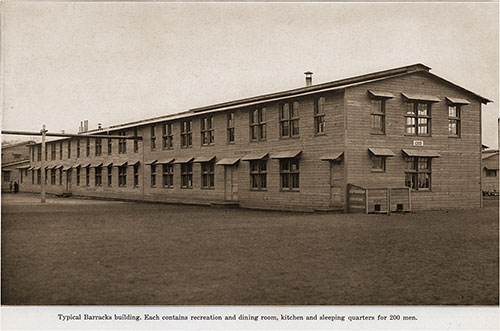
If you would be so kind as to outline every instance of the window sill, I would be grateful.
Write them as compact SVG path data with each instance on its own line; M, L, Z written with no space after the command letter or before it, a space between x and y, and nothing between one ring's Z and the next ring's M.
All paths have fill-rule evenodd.
M181 187L181 189L193 189L193 187Z
M208 147L215 146L215 143L210 143L212 144L202 144L201 147Z
M300 192L300 189L280 189L280 192Z
M191 148L194 146L190 145L188 146L181 146L181 149L186 149Z
M430 135L423 135L409 134L405 133L404 136L413 137L418 137L422 138L425 137L432 137L432 135L428 134Z
M449 138L460 139L461 137L462 136L452 135L447 137Z
M266 192L267 190L267 188L252 188L248 191L253 191L257 192L261 191L259 192Z
M314 133L314 136L317 137L321 136L325 136L328 134L324 133Z
M164 189L173 189L173 186L163 186Z
M386 133L384 132L370 132L371 135L386 135Z
M266 139L250 139L250 142L253 143L264 142L268 140Z
M372 169L371 172L374 173L384 173L387 171L380 169Z
M215 188L213 187L201 187L202 190L215 190Z

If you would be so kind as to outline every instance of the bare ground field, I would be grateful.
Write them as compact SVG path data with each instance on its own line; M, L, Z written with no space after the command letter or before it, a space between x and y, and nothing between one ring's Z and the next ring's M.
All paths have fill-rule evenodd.
M473 210L428 211L407 214L379 215L347 214L312 214L212 208L208 207L56 198L50 196L43 206L36 195L23 194L15 195L2 195L1 276L2 304L9 305L324 305L499 305L499 231L498 200L485 199L485 208Z

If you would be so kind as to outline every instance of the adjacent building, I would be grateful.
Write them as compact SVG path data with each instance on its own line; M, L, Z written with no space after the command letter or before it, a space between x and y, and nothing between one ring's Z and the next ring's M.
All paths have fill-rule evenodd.
M28 169L30 166L30 156L29 158L30 146L34 141L26 141L10 144L6 144L2 145L1 161L2 173L2 177L1 188L2 192L8 192L12 187L13 183L24 184L28 175Z
M482 190L485 195L499 195L499 179L498 175L499 165L499 151L494 149L489 149L482 152L482 167L483 165L482 174Z
M306 87L196 108L176 114L103 128L82 134L81 138L62 139L48 143L45 155L41 155L41 145L31 146L28 179L22 183L22 190L40 191L41 170L46 172L47 192L99 197L198 204L236 204L242 207L291 210L334 210L378 212L481 206L481 105L491 101L432 73L422 63L320 84L312 85L312 73L306 72ZM140 136L143 140L124 140L106 139L107 134ZM45 170L41 168L41 158L47 159Z

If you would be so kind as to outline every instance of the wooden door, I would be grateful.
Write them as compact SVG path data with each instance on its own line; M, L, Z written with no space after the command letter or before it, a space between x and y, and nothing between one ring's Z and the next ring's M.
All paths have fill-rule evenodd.
M234 166L224 166L224 171L225 193L225 200L228 201L238 201L238 187L236 182L235 184L235 176L234 172L235 168Z
M330 204L333 206L342 206L343 180L343 171L342 162L334 161L330 163L330 197L331 195Z
M71 192L72 170L70 169L69 168L66 172L66 191Z

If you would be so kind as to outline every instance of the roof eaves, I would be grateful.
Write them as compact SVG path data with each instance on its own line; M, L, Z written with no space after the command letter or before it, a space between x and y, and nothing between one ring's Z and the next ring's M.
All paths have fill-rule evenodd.
M494 101L488 99L477 94L469 90L454 83L439 76L429 72L427 72L427 74L450 85L454 87L462 90L474 96L482 102L480 103L486 104Z

